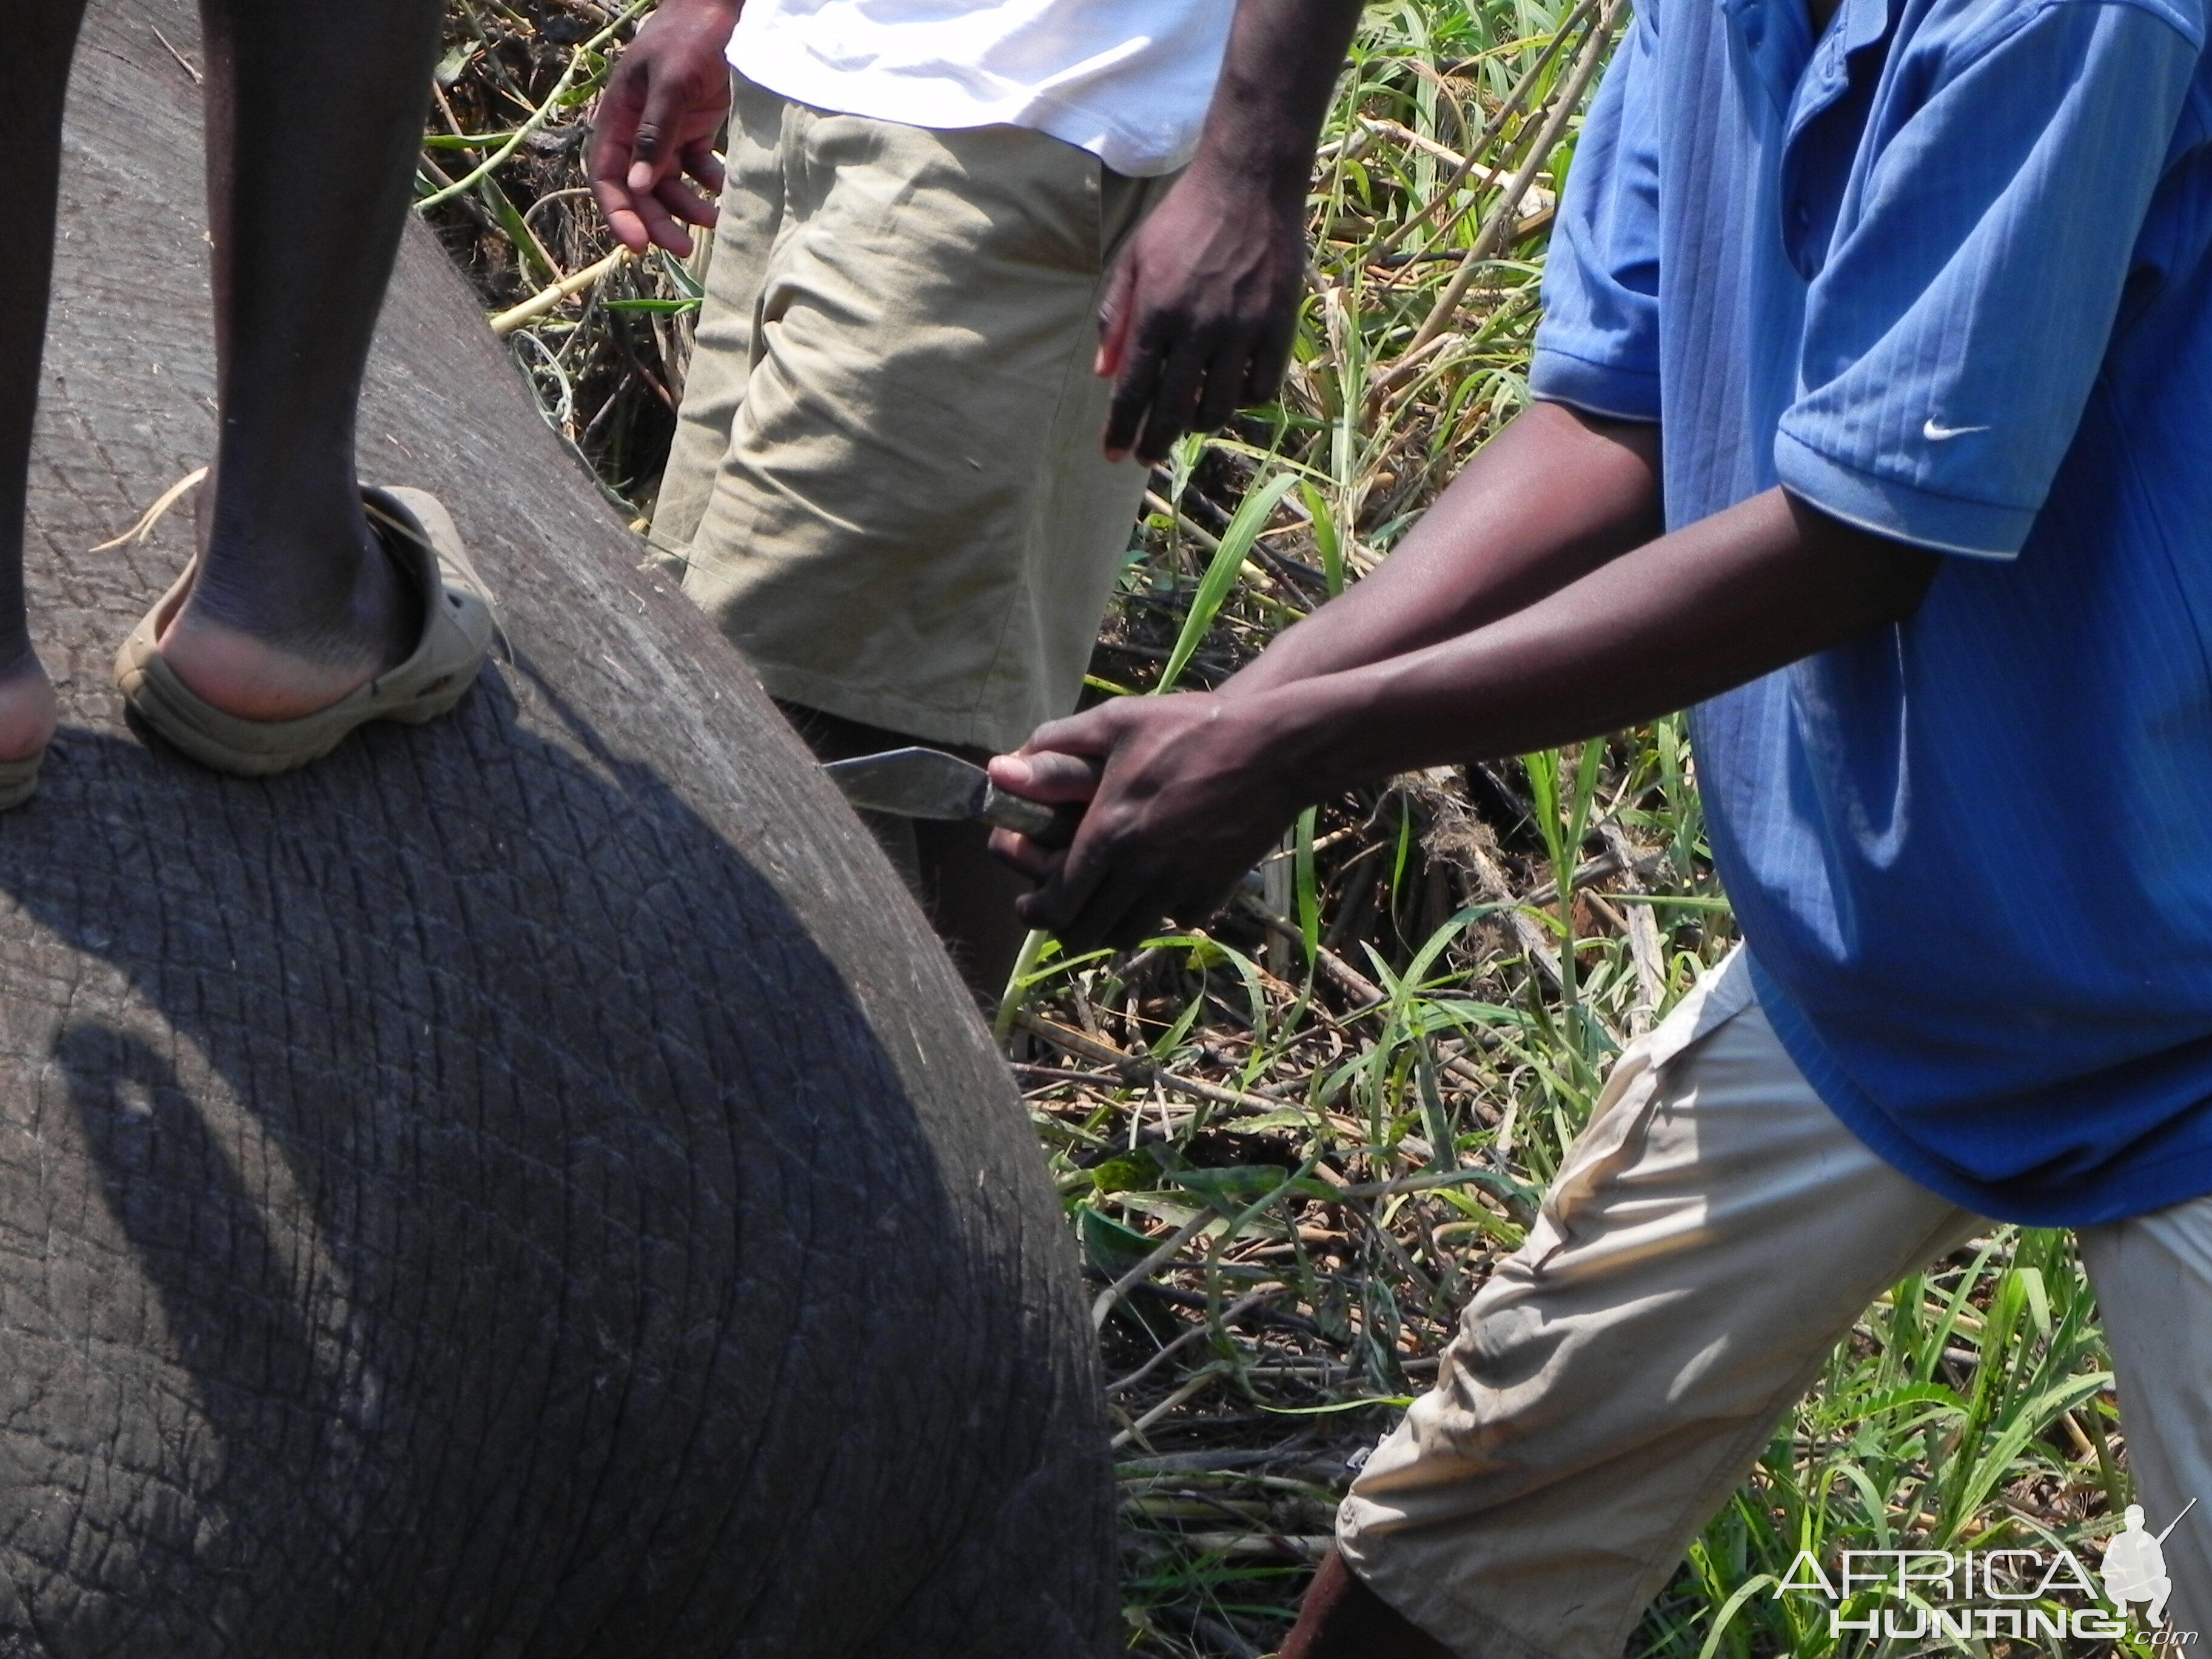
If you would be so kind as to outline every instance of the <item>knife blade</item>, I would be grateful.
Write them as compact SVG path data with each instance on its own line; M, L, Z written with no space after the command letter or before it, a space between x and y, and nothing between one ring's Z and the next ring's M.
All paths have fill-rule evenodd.
M923 746L912 746L827 763L823 769L854 807L907 817L951 821L978 820L1027 835L1036 835L1051 825L1055 816L1052 808L1006 793L993 785L986 770L945 751Z

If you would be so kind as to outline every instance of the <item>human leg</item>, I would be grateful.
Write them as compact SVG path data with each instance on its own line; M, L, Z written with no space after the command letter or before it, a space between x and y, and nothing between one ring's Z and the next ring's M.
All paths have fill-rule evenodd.
M1366 1463L1340 1511L1337 1539L1349 1567L1410 1622L1462 1656L1613 1659L1707 1516L1743 1478L1782 1418L1875 1295L1984 1224L1886 1166L1842 1127L1790 1063L1750 994L1740 957L1621 1060L1522 1250L1501 1265L1469 1308L1432 1389ZM1352 1659L1358 1645L1335 1642L1316 1617L1293 1635L1306 1659Z
M2094 1290L2114 1366L2130 1467L2148 1534L2159 1536L2175 1626L2212 1639L2212 1199L2207 1197L2130 1219L2080 1230L2077 1244ZM2166 1603L2162 1596L2147 1616L2154 1627Z
M369 525L355 472L355 413L379 311L403 232L441 6L431 0L204 0L210 196L222 423L204 564L160 647L169 666L191 691L224 712L253 720L286 720L328 707L411 653L423 629L422 602Z
M17 254L0 265L0 763L27 759L43 750L55 726L53 691L31 641L24 599L22 566L27 472L47 314L55 230L62 123L70 65L83 9L82 0L57 0L29 9L11 30L12 87L0 106L0 155L9 159L0 173L0 222L10 226Z
M981 761L1073 705L1146 473L1104 463L1097 447L1108 390L1091 375L1094 298L1108 263L1167 181L1122 179L1059 140L1009 128L946 134L818 112L738 79L734 90L726 190L677 436L649 537L658 563L723 629L823 758L925 742ZM978 995L995 1001L1025 934L1012 905L1029 884L988 854L988 833L976 825L878 821L875 827Z
M1029 932L1015 912L1015 901L1033 886L989 852L988 824L916 821L915 825L925 910L971 991L986 1008L997 1007ZM954 751L980 765L990 758L988 750L965 748Z
M1073 704L1144 485L1143 468L1105 464L1097 447L1108 389L1092 375L1094 303L1110 256L1163 185L1106 174L1092 156L1044 135L1006 127L939 133L793 106L739 82L731 131L731 177L675 449L650 538L662 563L738 647L777 699L936 744L1004 750Z
M1027 933L1014 914L1013 899L1030 886L1027 881L988 853L988 825L906 819L866 811L861 814L920 902L970 989L986 1006L994 1005L1004 989ZM907 746L927 740L789 704L781 704L781 710L821 761L828 762ZM988 758L988 750L939 744L980 765Z
M1452 1650L1408 1620L1349 1568L1340 1550L1333 1547L1325 1553L1302 1600L1297 1625L1279 1651L1279 1659L1454 1659Z

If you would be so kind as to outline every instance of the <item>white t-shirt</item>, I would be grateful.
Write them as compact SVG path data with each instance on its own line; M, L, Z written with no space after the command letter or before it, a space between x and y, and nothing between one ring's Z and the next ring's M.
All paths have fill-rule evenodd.
M1036 129L1094 153L1115 171L1135 176L1159 176L1185 165L1194 155L1224 53L1235 0L747 0L728 50L732 65L754 82L799 103L918 126L948 130L1002 124Z

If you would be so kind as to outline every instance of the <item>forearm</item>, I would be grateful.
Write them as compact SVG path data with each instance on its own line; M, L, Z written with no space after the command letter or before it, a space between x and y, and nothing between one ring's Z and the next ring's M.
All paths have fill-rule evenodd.
M1379 661L1465 635L1557 592L1661 532L1658 428L1595 420L1559 405L1539 404L1522 414L1483 448L1376 572L1279 637L1261 656L1222 686L1224 696L1240 696Z
M654 10L639 28L640 39L654 38L665 42L675 37L701 36L715 43L717 51L726 48L743 8L744 0L659 0Z
M1601 734L1703 700L1912 612L1932 577L1939 556L1840 525L1777 489L1616 558L1536 602L1468 634L1376 662L1284 684L1235 706L1255 752L1267 752L1308 799L1414 768L1519 753Z
M679 23L717 26L726 23L732 29L744 0L659 0L646 27L672 27Z
M1360 0L1238 0L1221 72L1190 172L1206 179L1255 190L1302 217L1320 130L1362 8Z

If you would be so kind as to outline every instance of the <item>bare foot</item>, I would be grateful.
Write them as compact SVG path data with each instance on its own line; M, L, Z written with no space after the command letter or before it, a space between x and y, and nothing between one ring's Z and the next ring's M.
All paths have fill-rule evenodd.
M392 665L367 653L344 660L309 658L284 651L240 630L194 618L189 602L160 641L161 654L185 687L210 705L240 719L264 721L294 720L333 706Z
M296 719L331 707L412 654L422 627L420 601L405 586L385 550L374 544L375 551L363 561L350 615L341 626L286 635L252 631L207 615L197 586L158 640L162 657L187 689L213 707L240 719L270 722Z
M27 653L15 664L0 672L0 763L27 759L44 749L52 736L58 722L58 705L52 683L35 654Z

